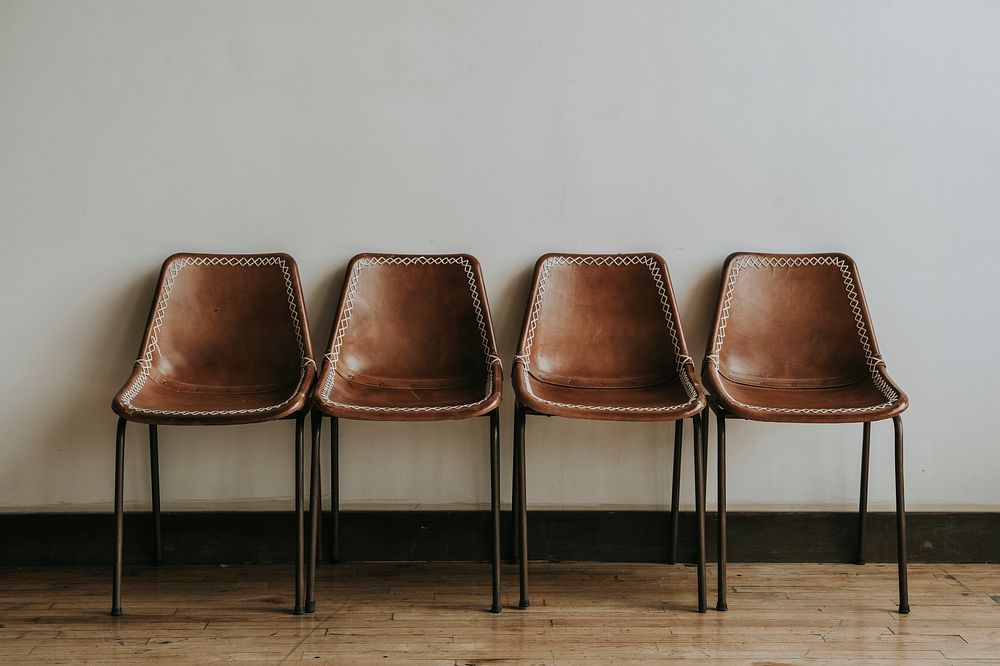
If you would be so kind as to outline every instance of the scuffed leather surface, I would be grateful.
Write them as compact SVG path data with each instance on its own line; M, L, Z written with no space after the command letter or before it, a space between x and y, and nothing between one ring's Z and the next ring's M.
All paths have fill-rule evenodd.
M399 255L361 254L351 260L326 356L313 397L316 408L334 417L370 420L418 421L463 419L487 414L501 403L502 371L497 354L487 298L478 260L469 255ZM340 347L336 348L339 328L344 332Z
M518 400L533 413L588 419L630 421L669 421L692 416L705 408L706 399L690 362L666 265L660 256L648 253L628 255L595 255L549 254L538 259L512 377ZM677 339L676 350L664 309L665 298ZM656 268L663 283L658 284L649 266ZM537 318L532 321L537 306Z
M220 255L176 254L164 261L139 356L132 375L113 400L113 411L129 420L142 423L203 425L253 423L284 418L305 408L315 375L305 310L296 264L290 256L281 253L264 255ZM215 257L233 261L280 258L288 268L292 295L280 264L258 266L186 265L171 280L170 267L187 259ZM142 360L154 335L157 343L148 364L148 375L137 394L128 401L128 389L142 375ZM299 321L300 348L290 308L290 297ZM170 292L159 323L158 308L166 288Z
M891 418L907 409L907 397L889 377L882 362L855 263L849 256L835 253L806 255L737 253L726 259L718 307L702 376L714 402L729 416L751 420L790 422L861 422ZM878 383L894 395L887 396Z

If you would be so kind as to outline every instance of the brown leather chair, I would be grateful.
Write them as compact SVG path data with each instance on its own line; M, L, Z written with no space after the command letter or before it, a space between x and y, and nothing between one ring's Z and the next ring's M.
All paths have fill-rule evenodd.
M901 414L907 407L907 397L890 378L880 354L854 261L844 254L803 254L799 255L735 253L725 263L717 313L702 372L718 422L719 562L718 610L726 611L726 500L725 423L727 419L798 423L863 423L862 473L857 551L857 563L863 564L871 422L892 418L895 431L895 464L899 598L899 613L908 613L903 475L903 440Z
M525 417L531 415L619 421L675 421L670 560L676 560L679 479L683 419L691 418L694 424L696 499L698 530L698 583L699 613L706 610L704 543L704 463L701 413L707 404L686 346L665 260L653 253L606 255L548 254L538 260L513 372L513 382L516 395L513 504L520 565L520 608L528 608L527 577L527 516L525 470Z
M318 460L320 428L324 414L331 418L332 500L332 561L339 561L339 419L381 421L437 421L489 416L492 520L492 612L500 612L499 411L501 400L502 372L479 262L470 255L420 255L360 254L350 262L325 360L313 396L313 458ZM310 496L313 535L310 572L314 571L321 496L319 470L315 467ZM314 608L314 575L310 575L307 608Z
M115 485L116 533L112 615L122 615L120 592L123 554L123 490L125 433L127 421L149 425L155 557L158 565L162 560L159 489L157 425L217 425L257 423L286 418L295 418L295 504L298 530L295 613L303 613L304 569L303 458L303 422L316 373L297 268L293 259L285 254L239 255L176 254L164 261L139 354L131 376L113 400L113 409L118 416Z

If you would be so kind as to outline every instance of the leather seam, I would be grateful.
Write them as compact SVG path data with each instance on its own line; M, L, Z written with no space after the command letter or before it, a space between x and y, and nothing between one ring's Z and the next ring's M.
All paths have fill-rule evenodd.
M882 404L864 407L838 408L781 408L750 405L734 399L725 389L720 380L716 382L723 396L732 403L745 409L784 414L848 414L873 412L891 408L899 401L900 396L886 379L878 370L879 366L886 366L883 358L873 352L871 339L861 306L861 301L848 262L836 255L823 255L802 257L777 257L743 256L737 259L729 271L725 297L716 330L714 348L706 358L715 373L722 378L720 357L737 278L743 268L798 267L833 266L840 270L846 294L853 313L856 327L870 377L877 390L882 394L886 401Z
M298 398L307 374L306 367L316 364L306 353L301 321L299 317L298 302L288 263L281 256L193 256L176 260L170 264L153 318L149 340L142 355L135 363L139 368L139 374L132 379L121 395L121 404L136 413L169 416L231 416L264 413L278 410L290 404ZM140 394L149 377L154 353L159 351L158 336L166 317L167 308L177 276L186 266L203 266L254 267L277 266L281 269L285 283L290 315L302 362L300 376L294 393L285 400L275 405L244 409L192 411L184 410L162 410L137 407L132 403Z
M698 394L684 367L689 365L693 367L693 358L682 353L678 332L674 321L665 281L657 261L653 256L641 255L570 256L558 255L547 258L542 264L535 296L531 306L527 334L525 338L524 353L515 356L515 365L520 363L524 378L525 391L533 399L550 406L568 409L613 412L670 412L685 409L698 402ZM549 276L549 271L552 265L626 266L633 265L643 265L647 267L659 294L669 336L675 352L677 375L688 398L687 402L677 405L650 407L636 407L570 404L546 400L533 393L528 380L531 349Z
M320 391L320 396L324 404L346 409L365 412L392 413L448 412L477 407L489 401L493 397L494 369L496 364L501 362L493 349L484 312L485 305L479 295L478 283L470 261L462 256L382 256L366 257L356 262L349 277L346 297L341 317L338 322L331 349L324 357L328 364ZM364 268L374 265L393 265L400 266L423 265L459 265L464 269L469 286L477 323L481 337L487 369L485 380L485 396L474 403L423 407L389 407L345 404L329 400L337 374L337 364L352 314L361 272Z

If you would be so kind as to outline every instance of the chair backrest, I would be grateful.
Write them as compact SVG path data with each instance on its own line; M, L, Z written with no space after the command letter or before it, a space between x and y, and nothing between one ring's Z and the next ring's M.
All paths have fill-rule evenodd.
M359 384L395 388L441 388L469 385L483 380L497 355L489 309L479 263L471 255L399 255L363 254L351 259L327 356L335 373Z
M167 259L163 266L139 361L154 381L177 389L210 392L261 392L293 385L300 380L303 363L310 363L312 354L298 274L294 260L286 254L244 255L177 254Z
M662 258L654 254L604 255L548 254L538 260L517 357L537 380L564 386L620 388L650 386L671 379L688 357L666 265Z
M725 264L720 299L708 353L719 364L719 372L732 382L769 387L823 388L848 385L864 378L880 358L856 267L852 259L844 254L817 254L787 255L739 253L730 256Z

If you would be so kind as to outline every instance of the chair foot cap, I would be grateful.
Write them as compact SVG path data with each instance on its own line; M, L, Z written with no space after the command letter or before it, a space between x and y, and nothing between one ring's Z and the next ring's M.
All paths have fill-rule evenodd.
M112 608L111 611L111 616L118 617L123 616L123 612L121 608L117 607L118 608Z
M865 565L867 561L863 558L858 558L860 559L855 560L854 564L861 566Z
M910 610L909 606L907 605L905 606L900 606L898 610L898 613L903 615L908 614L909 614Z
M530 601L527 599L522 599L519 603L519 608L521 609L525 609L530 607Z
M502 608L499 604L495 604L491 607L490 612L496 614L502 613L501 612Z
M723 602L719 602L716 607L716 610L720 612L725 612L729 609L727 604Z
M302 608L303 607L297 606L293 609L293 614L296 615L302 615L305 613L304 612Z
M707 605L699 605L698 609L698 613L707 613Z
M313 601L307 601L305 605L305 613L314 613L315 611L315 602Z

